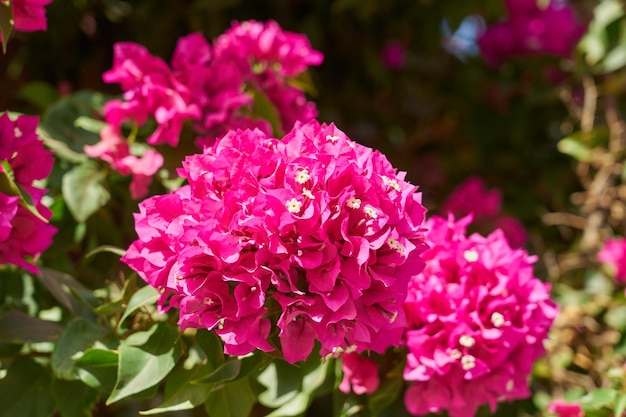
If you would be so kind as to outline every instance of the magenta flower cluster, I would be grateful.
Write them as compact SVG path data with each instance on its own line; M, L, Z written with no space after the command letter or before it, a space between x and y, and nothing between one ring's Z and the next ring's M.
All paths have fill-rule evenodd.
M506 20L496 23L488 28L478 40L479 47L486 61L496 66L513 57L543 54L547 54L559 56L566 58L570 56L574 47L578 42L586 30L586 25L580 23L574 11L565 0L549 0L545 7L536 0L505 0L508 16Z
M200 33L194 33L179 39L170 64L150 54L145 47L131 42L122 42L115 45L113 68L102 75L106 83L119 83L124 93L123 100L112 100L104 106L105 121L111 126L102 130L100 142L94 146L87 146L84 151L91 157L103 159L124 175L132 175L131 193L135 199L146 194L152 177L164 162L157 150L149 149L137 157L123 134L124 122L130 122L142 127L150 117L156 121L157 127L145 141L150 145L162 145L177 146L185 123L191 124L196 145L201 148L212 144L216 137L223 135L231 129L259 128L270 136L274 128L278 131L289 131L296 121L307 121L318 116L315 104L307 100L302 90L292 85L291 80L312 65L319 65L323 59L322 53L313 50L306 36L282 30L276 22L248 21L234 24L211 45ZM275 108L259 110L264 104ZM278 120L272 121L272 113L277 113Z
M30 32L33 31L43 31L47 30L47 23L45 11L45 6L52 2L52 0L8 0L12 7L14 30Z
M322 355L347 351L384 351L388 346L400 344L406 322L403 306L409 280L423 268L421 254L425 249L422 225L425 213L417 188L404 180L404 173L398 173L381 153L355 143L333 125L320 124L314 120L304 124L299 123L280 141L259 130L231 131L202 153L187 157L179 174L190 182L171 194L151 197L140 204L140 212L135 217L138 239L130 246L123 260L151 285L163 292L158 305L164 310L175 308L180 310L179 323L182 328L205 328L214 330L223 339L226 354L243 355L257 349L271 351L278 347L286 360L292 363L305 359L319 340Z
M34 181L45 179L52 169L53 157L36 135L38 119L33 116L20 116L13 120L5 113L0 116L0 264L12 264L23 268L32 273L38 273L39 269L33 264L36 259L52 242L52 237L57 230L46 221L53 215L50 210L42 204L41 200L47 190L33 185Z
M513 217L502 213L502 192L498 189L487 189L486 185L481 178L473 176L468 178L453 191L443 203L438 213L445 217L450 213L459 218L472 213L473 219L473 225L479 232L490 232L498 228L502 229L511 246L518 247L525 245L528 239L527 233L520 221Z
M405 306L408 324L404 340L409 351L403 379L412 383L405 393L405 404L411 414L420 415L447 410L451 417L473 417L478 407L488 403L494 411L498 401L528 397L528 379L533 363L544 351L543 342L558 311L556 306L549 298L549 286L533 276L533 264L537 257L530 256L523 250L510 248L501 230L497 230L486 237L476 234L467 236L466 230L471 221L471 215L455 221L453 215L446 218L433 216L425 223L428 229L426 241L430 247L423 255L426 265L422 273L411 279Z
M606 239L602 248L597 255L597 260L608 265L613 269L613 273L616 280L622 282L626 282L626 238L616 238L612 238Z

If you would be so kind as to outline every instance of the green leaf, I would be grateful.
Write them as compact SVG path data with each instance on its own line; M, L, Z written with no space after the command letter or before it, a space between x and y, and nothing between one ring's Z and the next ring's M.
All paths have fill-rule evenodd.
M217 386L214 390L211 391L205 404L205 409L210 417L248 417L256 401L256 393L251 389L249 378L243 378L236 381Z
M76 125L76 121L82 116L92 118L96 115L102 113L102 107L111 97L97 92L83 90L71 94L62 98L49 107L42 117L40 124L40 129L42 138L48 147L54 150L57 157L74 162L78 160L86 160L83 149L85 145L93 145L101 140L99 134L85 129Z
M66 308L74 314L85 316L89 315L90 308L84 298L92 298L91 291L72 276L49 268L41 268L40 280L43 284L58 301Z
M58 338L63 328L59 323L43 320L29 315L18 310L10 310L0 318L0 343L28 343L47 342L52 341Z
M148 285L141 288L134 293L130 299L127 306L125 311L120 320L120 324L121 323L132 314L136 311L140 309L145 306L155 304L158 299L160 295L158 291L155 288Z
M581 398L580 403L582 407L585 411L589 411L599 409L603 407L611 405L614 401L616 396L616 391L611 389L599 388L589 393Z
M78 223L84 223L90 216L107 203L110 198L110 194L103 185L107 174L96 163L88 161L76 166L64 174L62 181L62 193L68 208Z
M573 157L579 161L589 161L591 157L591 149L585 144L578 140L572 136L570 136L560 140L557 145L559 151L565 154Z
M13 13L12 2L7 3L5 2L0 2L0 31L2 35L2 47L3 53L6 53L6 47L12 31L13 27Z
M279 113L274 105L269 98L265 95L263 91L255 86L250 86L253 97L252 112L252 116L258 118L265 119L271 124L273 133L274 133L275 137L282 137L284 134L281 127L281 122Z
M11 364L5 377L0 382L0 417L14 417L18 416L31 417L48 417L53 414L54 406L54 401L50 389L50 375L43 367L30 359L26 358L19 358Z
M48 83L43 81L31 81L23 86L17 93L17 97L29 103L42 109L44 109L53 103L58 99L58 95L54 87Z
M264 405L271 408L276 408L281 406L296 396L302 388L302 380L304 372L301 367L294 366L284 361L277 360L269 364L267 368L259 375L258 381L262 384L267 387L266 391L260 394L259 398L259 402Z
M130 337L120 344L119 351L118 375L115 387L106 402L107 405L154 387L160 383L174 367L182 352L182 343L177 329L168 323L161 323L154 326L142 335L135 334L136 337L129 341ZM146 342L140 346L132 345L136 342L147 337Z
M51 365L54 372L57 377L65 379L77 379L78 376L74 369L75 357L86 349L92 347L94 343L106 334L107 330L95 323L81 317L77 317L68 323L62 333L56 345L51 357Z
M106 252L111 253L120 257L120 258L124 256L126 252L126 250L115 246L109 245L101 245L92 250L84 256L86 257L84 258L89 258L99 253Z
M118 356L117 352L99 349L90 349L85 351L84 355L79 358L74 365L77 371L79 378L87 385L93 388L98 389L107 394L111 392L115 384L117 376Z
M221 383L242 378L252 373L261 371L272 359L268 356L256 350L252 355L242 358L237 358L229 361L221 365L217 369L207 376L195 381L197 383Z
M623 415L626 410L626 394L622 393L618 393L615 400L614 415L617 416L623 416Z
M168 378L165 389L165 398L163 402L155 408L140 412L140 414L147 415L159 414L165 412L192 409L204 403L209 397L211 390L211 384L193 383L192 381L201 378L211 372L214 368L208 364L191 370L181 367L173 372Z
M97 391L79 381L67 381L55 379L52 384L52 393L55 400L57 409L62 417L91 417L93 409L97 400Z
M396 401L399 395L402 393L404 384L403 375L403 371L405 364L402 360L395 367L392 371L388 373L382 383L376 391L369 396L368 405L371 412L371 415L376 416Z
M215 333L205 329L199 329L196 334L196 341L203 351L211 365L215 368L224 363L224 359L223 348L219 337Z

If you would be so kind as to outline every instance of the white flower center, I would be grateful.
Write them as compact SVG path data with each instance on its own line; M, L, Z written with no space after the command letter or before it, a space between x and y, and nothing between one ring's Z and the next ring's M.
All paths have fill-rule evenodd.
M364 209L365 214L371 218L375 219L378 217L378 213L377 212L374 208L370 206L366 206Z
M403 247L394 237L390 236L387 240L387 242L386 242L390 248L396 251L401 254L405 253L404 252L404 248Z
M399 192L401 189L397 181L386 176L381 176L382 179L384 184L389 187L390 187Z
M468 335L462 335L459 340L459 344L465 347L466 347L470 348L474 346L476 342L474 338L472 336Z
M505 322L504 316L500 313L498 312L494 312L491 316L491 321L493 325L497 328L501 327Z
M449 356L453 359L459 359L462 355L462 353L457 349L452 349L451 351L450 349Z
M347 202L347 206L352 209L359 209L361 205L361 200L357 198L353 197L351 197Z
M302 191L302 195L314 201L315 197L310 190L303 188Z
M302 203L295 198L293 198L286 202L286 206L287 210L291 213L299 213L301 209L302 205Z
M463 369L467 371L475 367L476 365L475 361L476 363L475 357L474 357L470 355L466 355L462 357L461 362Z
M326 140L332 142L332 143L336 143L340 138L339 136L331 135L327 135L326 138Z
M300 184L303 184L307 182L311 177L307 169L306 168L297 172L295 176L295 181Z
M464 255L465 260L468 262L475 262L477 261L479 256L478 253L475 249L469 249L471 250L466 250L463 255Z

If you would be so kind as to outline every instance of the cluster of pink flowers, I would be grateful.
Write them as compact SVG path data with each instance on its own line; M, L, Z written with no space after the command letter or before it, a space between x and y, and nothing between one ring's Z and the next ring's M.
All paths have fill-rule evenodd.
M374 393L378 389L380 382L378 371L378 365L369 357L360 355L354 352L345 353L341 356L343 377L341 382L338 387L340 391L347 394L352 391L358 395Z
M558 417L584 417L584 412L580 404L576 403L569 403L563 400L558 399L551 402L547 408L547 412L554 413Z
M446 218L433 216L426 223L427 231L426 242L430 247L423 255L426 265L422 273L411 280L405 305L408 327L405 333L405 344L409 351L403 379L412 383L405 393L405 404L411 414L420 415L447 410L451 417L473 417L478 407L488 403L494 411L498 401L528 397L528 379L533 363L544 351L543 342L558 310L549 297L549 287L534 276L532 264L537 258L528 255L524 250L511 248L500 229L485 237L478 234L466 235L471 215L455 221L453 215Z
M512 247L522 247L527 241L527 234L523 225L513 217L502 214L502 195L500 190L494 189L488 190L484 182L479 177L470 177L453 191L442 205L439 211L442 216L446 216L450 213L459 218L471 214L474 220L473 225L480 231L490 232L497 228L502 229Z
M37 117L31 116L21 116L12 121L6 113L0 116L0 177L2 184L0 194L0 264L14 264L36 274L40 272L33 262L52 242L52 237L57 230L46 221L52 216L51 211L40 202L46 190L33 185L34 181L46 178L52 169L53 158L36 135Z
M605 241L602 249L597 255L598 261L605 263L611 266L616 279L621 282L626 282L626 238L610 238Z
M28 32L35 31L43 31L47 30L47 23L45 11L45 6L53 1L51 0L8 0L12 7L13 17L13 26L15 30Z
M504 0L510 16L506 19L489 27L478 40L479 47L486 61L493 65L498 65L511 57L541 54L550 54L567 58L586 30L586 25L580 23L574 11L565 0L548 0L547 6L542 7L537 0Z
M425 211L416 187L404 181L404 173L397 173L381 153L355 143L333 125L325 125L313 120L304 124L299 123L280 141L259 130L231 131L202 153L187 157L178 173L190 182L170 194L152 197L140 203L140 212L135 217L138 239L130 246L123 260L151 285L163 292L159 304L162 309L178 308L180 328L211 328L223 339L226 354L243 355L257 348L268 352L279 347L286 360L292 363L305 359L319 340L322 355L369 350L383 352L388 346L400 344L406 321L403 306L409 279L422 270L421 253L426 249L422 227ZM269 343L275 329L279 339Z
M135 199L146 194L151 177L163 163L161 156L152 148L139 157L132 154L130 145L123 135L123 124L128 121L140 126L153 117L158 126L145 141L150 145L178 145L182 130L187 121L192 127L197 147L211 146L215 139L231 129L258 128L271 136L274 127L279 131L289 131L296 121L307 121L318 116L315 104L307 100L303 92L289 82L312 65L319 65L323 59L322 53L313 50L306 36L281 30L276 22L248 21L234 24L211 45L200 33L194 33L179 39L170 64L152 55L143 46L129 42L115 44L113 68L102 75L107 83L119 83L124 93L123 100L112 100L104 106L104 117L111 127L102 131L101 142L84 150L89 156L103 159L124 175L133 175L132 194ZM281 126L272 126L270 114L253 114L255 101L273 105L280 120L274 121Z

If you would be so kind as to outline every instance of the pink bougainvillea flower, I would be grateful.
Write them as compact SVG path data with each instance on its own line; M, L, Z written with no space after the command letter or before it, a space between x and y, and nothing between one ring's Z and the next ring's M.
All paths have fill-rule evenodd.
M557 415L557 417L584 417L584 412L581 407L579 403L568 403L563 400L558 399L551 402L547 409L548 412L553 413Z
M579 22L574 11L567 2L560 0L551 0L546 7L541 7L536 0L505 0L509 15L507 19L488 28L478 40L480 48L486 61L496 66L512 57L539 54L549 54L567 58L586 30L586 25Z
M475 234L466 237L466 230L472 219L470 215L456 221L451 214L447 219L433 215L426 223L427 231L426 242L430 247L423 255L426 265L422 273L411 279L405 305L408 324L405 334L405 344L409 351L403 378L412 384L406 391L405 402L408 411L414 415L423 415L447 410L451 417L473 417L478 407L487 403L494 411L498 401L528 397L530 393L527 386L533 362L544 352L543 342L558 311L557 306L549 299L549 286L533 276L533 264L537 257L529 256L524 250L511 248L500 229L485 237Z
M53 0L8 0L11 4L12 2L14 27L16 30L29 32L34 31L43 31L47 30L47 23L45 11L45 6L51 3Z
M51 243L56 229L47 223L53 213L40 202L46 190L33 185L34 181L46 178L52 169L53 157L36 135L37 117L31 116L20 116L13 120L5 113L0 116L0 171L8 183L14 182L20 188L13 190L2 190L10 194L0 193L0 264L13 264L34 273L40 272L33 262ZM30 207L27 206L26 200L30 201ZM27 198L21 199L20 195Z
M378 367L375 362L368 357L360 355L356 353L346 353L341 356L342 362L342 366L343 378L339 386L339 390L347 394L352 391L358 395L376 392L380 382L378 372Z
M462 217L472 213L474 225L478 230L489 232L497 228L502 229L512 247L520 247L526 244L528 238L526 230L518 220L510 216L503 215L501 211L502 199L501 191L497 189L488 190L482 179L472 176L467 179L452 192L442 205L439 211L441 215L446 216L451 213L456 217Z
M616 279L621 282L626 282L626 238L610 238L605 241L602 250L597 255L598 260L609 265L613 268Z
M231 27L214 42L215 54L219 56L228 56L248 67L250 60L277 71L282 76L292 77L301 73L310 66L318 65L324 60L321 52L314 50L306 36L299 34L282 30L275 21L261 22L250 20L239 23L235 21Z
M381 60L384 65L389 69L393 70L400 69L404 67L406 62L406 50L403 44L396 40L389 40L385 45L382 51L381 56Z
M406 322L402 303L406 296L407 282L424 266L420 254L425 250L422 227L425 211L415 187L404 181L404 173L398 173L382 154L353 142L334 126L312 121L297 125L280 141L258 130L231 131L202 153L187 157L178 173L190 183L169 194L150 198L140 204L140 211L135 217L138 239L130 246L123 260L147 282L162 292L160 309L179 308L181 328L205 328L214 330L223 339L226 354L242 355L257 349L268 351L279 348L286 360L292 363L306 359L319 340L322 355L347 351L384 351L389 345L399 345ZM277 331L280 346L269 345L268 335Z

